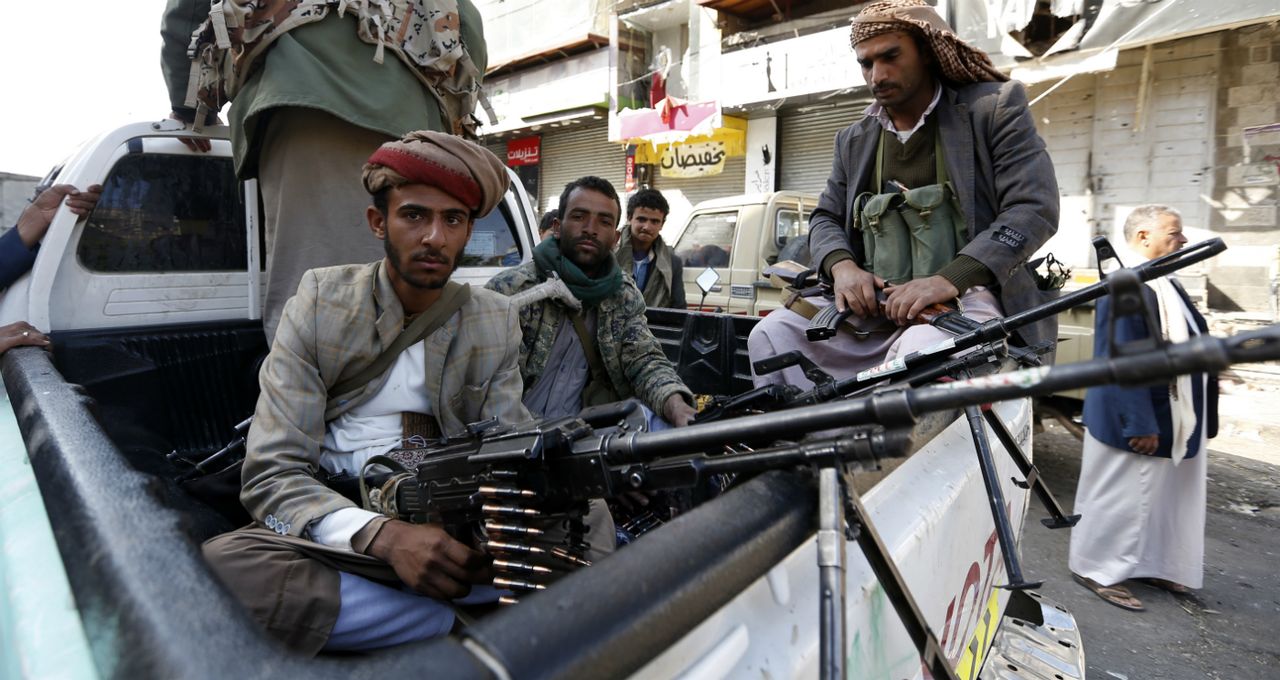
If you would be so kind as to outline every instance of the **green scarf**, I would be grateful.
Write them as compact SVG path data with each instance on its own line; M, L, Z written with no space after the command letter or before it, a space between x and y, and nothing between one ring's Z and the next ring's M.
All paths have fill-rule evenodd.
M617 293L622 285L622 274L611 253L606 262L607 272L599 278L592 278L587 275L574 263L562 255L559 237L551 237L543 240L533 251L533 257L540 274L545 277L551 272L555 272L565 283L571 292L587 307L592 307Z

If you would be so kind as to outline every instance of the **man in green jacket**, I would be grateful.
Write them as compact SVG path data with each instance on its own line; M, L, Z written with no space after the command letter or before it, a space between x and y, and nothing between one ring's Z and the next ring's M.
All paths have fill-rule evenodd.
M644 298L630 277L624 277L612 254L621 207L616 191L608 181L589 175L568 184L560 198L560 217L555 237L544 240L535 248L533 261L501 272L485 286L509 296L520 297L555 278L569 288L566 295L520 303L521 347L519 362L524 383L524 403L536 416L553 417L575 414L584 406L635 396L667 424L683 427L695 416L690 389L682 382L647 325Z
M630 272L648 307L684 309L686 305L683 277L682 261L663 239L660 232L670 211L668 202L660 192L647 187L639 191L630 198L627 205L627 224L623 227L615 255L619 265L625 268L630 267Z
M415 129L451 131L440 104L413 69L389 50L362 40L358 34L359 13L349 8L343 16L330 7L322 19L298 25L274 37L265 54L254 62L234 94L236 104L229 113L236 172L241 179L258 178L264 213L268 283L263 312L264 328L271 343L286 301L295 292L303 273L311 268L374 261L383 256L378 242L365 238L358 222L369 201L356 181L369 150ZM186 98L193 64L186 53L194 32L209 15L209 0L168 0L162 22L162 69L170 94L173 118L192 124L196 113ZM457 12L446 15L439 26L459 31L463 46L480 75L485 71L487 56L480 15L470 0L456 0ZM428 2L431 7L450 3Z

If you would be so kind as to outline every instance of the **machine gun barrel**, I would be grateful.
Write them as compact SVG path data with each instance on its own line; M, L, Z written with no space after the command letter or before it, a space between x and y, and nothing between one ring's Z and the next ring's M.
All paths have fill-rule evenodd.
M1130 386L1158 383L1184 373L1218 372L1235 363L1280 359L1280 325L1224 338L1203 335L1165 349L1054 367L1040 367L918 388L885 390L865 397L657 432L629 432L609 439L606 450L611 461L635 461L684 454L694 450L713 450L728 442L756 443L799 438L810 432L875 423L891 428L911 424L922 414L997 401L1046 395L1060 391L1114 383Z

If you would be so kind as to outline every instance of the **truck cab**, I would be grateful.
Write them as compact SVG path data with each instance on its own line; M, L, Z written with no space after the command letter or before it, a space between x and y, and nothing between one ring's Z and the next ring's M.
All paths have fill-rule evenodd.
M185 134L177 120L130 125L101 134L42 181L44 185L69 182L82 187L100 183L104 188L102 198L91 214L82 219L64 209L56 215L42 243L31 273L12 284L0 303L0 322L23 319L44 331L260 320L265 281L265 247L256 180L240 181L235 177L226 128L208 128L212 149L208 152L191 151L178 139ZM523 186L514 180L499 208L477 222L455 280L480 285L503 268L531 259L537 224ZM352 215L352 228L364 228L363 215Z
M691 308L697 299L699 309L714 309L727 313L761 316L782 306L782 292L761 274L765 268L781 259L797 259L792 253L800 253L807 262L808 218L817 201L818 196L790 191L734 196L699 203L691 212L674 247L675 254L682 258L686 296ZM695 280L708 268L715 269L720 278L703 300L702 292Z

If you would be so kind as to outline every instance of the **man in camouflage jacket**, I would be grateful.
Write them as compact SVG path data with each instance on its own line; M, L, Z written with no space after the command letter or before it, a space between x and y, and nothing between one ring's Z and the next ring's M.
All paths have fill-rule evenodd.
M561 197L556 237L544 240L535 250L533 261L505 271L490 280L486 288L514 297L555 277L562 280L584 312L585 329L594 321L592 340L615 398L636 397L671 425L685 426L694 414L691 390L683 383L646 324L644 298L630 277L623 276L612 255L621 209L615 189L605 180L586 176L569 184ZM575 311L559 300L543 299L522 306L519 316L523 335L519 363L526 391L526 403L534 413L544 410L530 403L530 391L543 389L538 380L546 373L551 382L561 382L564 375L575 387L585 385L584 352L573 322ZM576 390L568 398L581 400L581 392ZM571 404L567 410L585 404Z

